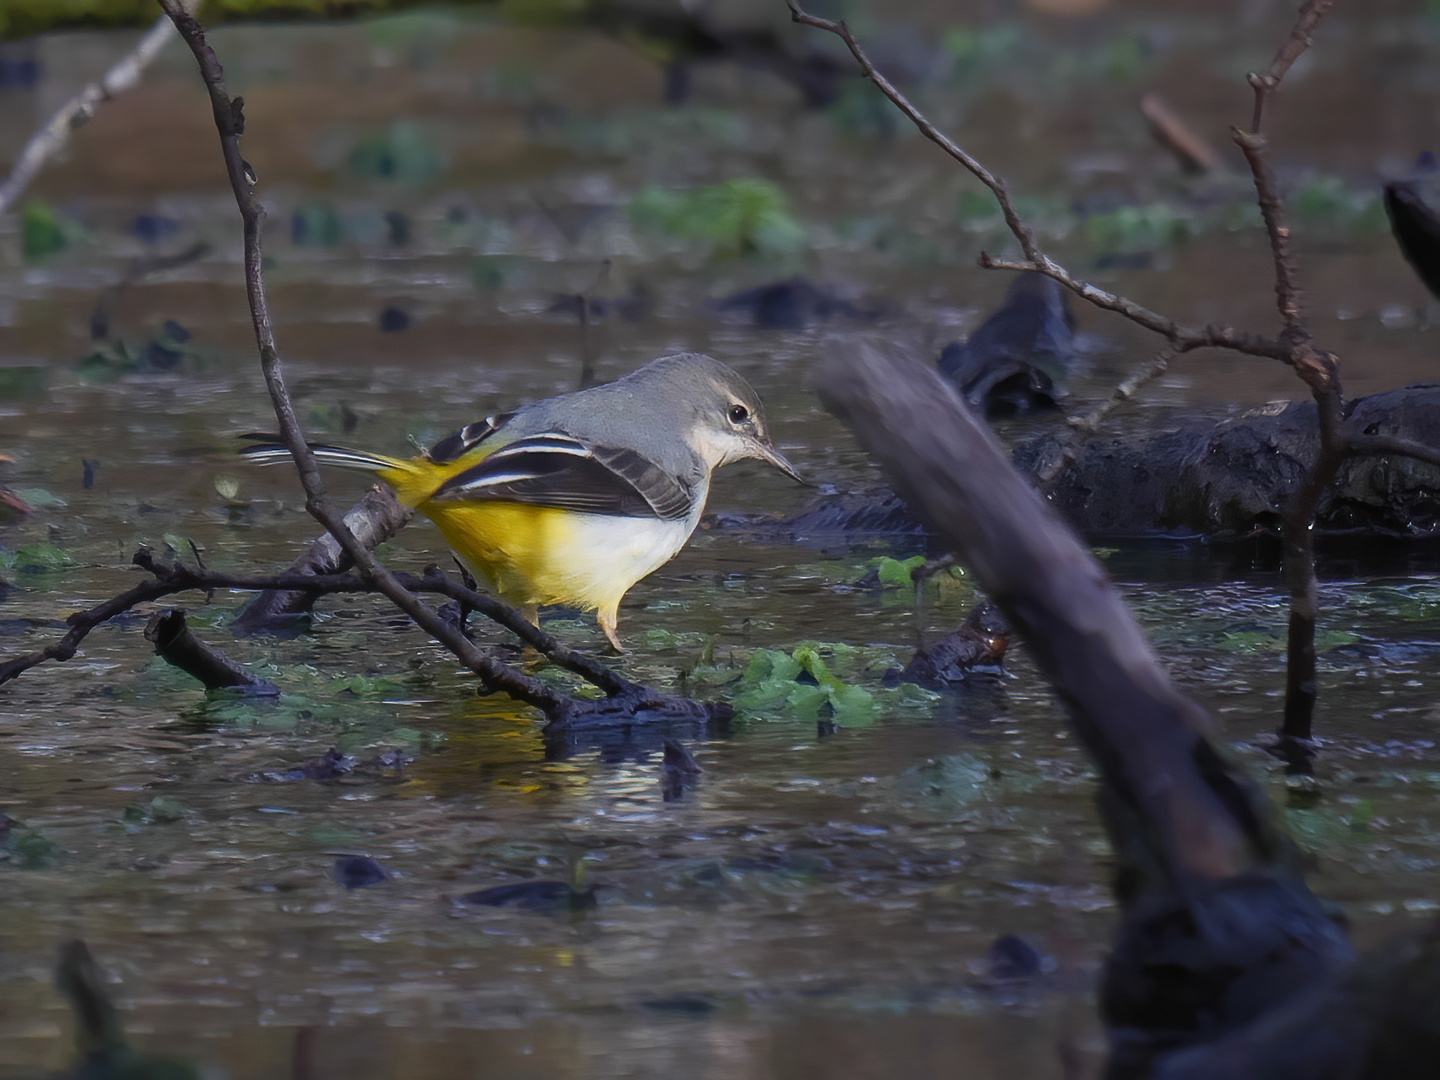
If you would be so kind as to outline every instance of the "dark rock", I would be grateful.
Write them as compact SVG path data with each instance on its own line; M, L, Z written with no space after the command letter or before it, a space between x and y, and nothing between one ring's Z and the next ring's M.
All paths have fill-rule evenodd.
M894 669L885 675L885 684L891 686L905 681L936 690L953 689L981 682L992 682L1002 674L1001 666L1010 639L1010 627L994 603L986 601L974 607L958 630L924 650L920 650L903 670Z
M541 880L520 882L488 888L464 894L456 898L458 903L473 906L512 908L543 912L576 911L596 905L595 888L578 889L566 882Z
M1045 962L1044 955L1026 940L1014 934L1005 934L995 940L989 948L987 958L987 976L994 980L1014 980L1034 978L1042 973Z
M1075 322L1069 306L1068 291L1052 278L1033 270L1020 273L1009 287L1002 305L963 343L951 343L942 352L937 363L942 371L958 385L969 403L992 417L1007 416L1032 410L1056 408L1064 378L1075 357Z
M336 779L351 772L355 764L354 759L342 753L337 749L332 748L323 754L308 760L296 768L283 774L284 779L298 779L325 780Z
M392 306L386 306L379 315L379 328L382 332L393 333L402 332L409 329L411 325L411 317L405 310Z
M146 244L154 245L179 233L181 228L178 223L161 215L147 214L140 214L133 219L132 230L136 236Z
M364 888L388 881L390 876L380 864L373 859L365 856L342 856L336 859L333 872L336 880L348 890Z
M837 317L859 318L862 314L856 307L829 290L818 287L801 276L743 291L720 301L718 307L723 312L743 312L758 326L788 330L800 330L814 323L827 321Z

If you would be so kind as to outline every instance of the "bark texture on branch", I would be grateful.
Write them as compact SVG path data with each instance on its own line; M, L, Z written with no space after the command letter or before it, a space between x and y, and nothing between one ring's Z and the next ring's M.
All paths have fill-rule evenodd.
M231 629L238 637L293 629L297 619L309 613L318 597L317 592L293 590L267 590L248 602L232 622ZM403 507L389 487L375 486L345 514L343 521L360 543L371 551L392 537L410 520L412 512ZM289 574L322 575L342 573L352 568L354 561L331 534L327 532L315 539L287 570Z
M246 696L278 696L279 690L274 684L258 676L197 637L190 629L183 610L172 608L156 613L145 627L145 637L155 646L156 652L162 659L200 681L208 690L237 689Z

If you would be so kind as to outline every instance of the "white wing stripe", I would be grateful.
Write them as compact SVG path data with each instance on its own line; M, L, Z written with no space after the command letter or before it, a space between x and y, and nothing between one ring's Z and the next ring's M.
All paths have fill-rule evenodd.
M509 457L529 453L552 453L583 457L593 456L590 450L580 443L565 436L540 435L528 437L506 445L487 456L486 462L497 462Z
M447 487L446 495L482 490L490 487L539 479L544 475L530 470L516 470L490 474L454 487Z

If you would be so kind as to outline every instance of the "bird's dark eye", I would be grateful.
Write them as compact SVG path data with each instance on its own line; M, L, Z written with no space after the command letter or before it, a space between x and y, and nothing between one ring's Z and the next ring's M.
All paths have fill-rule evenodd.
M730 406L728 411L728 415L731 422L735 424L740 424L747 420L750 414L748 409L745 405L736 403Z

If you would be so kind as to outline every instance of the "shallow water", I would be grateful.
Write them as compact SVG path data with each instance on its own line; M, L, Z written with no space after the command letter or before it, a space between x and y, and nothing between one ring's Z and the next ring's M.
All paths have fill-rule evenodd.
M194 1060L211 1076L776 1077L1061 1076L1061 1049L1090 1069L1100 1060L1092 987L1114 920L1091 774L1021 647L994 693L942 698L881 690L882 673L958 622L976 598L963 578L942 578L915 598L855 587L884 544L825 549L758 543L717 528L631 592L621 616L629 676L703 696L738 697L754 651L822 641L841 676L876 693L879 717L830 728L797 711L765 708L688 741L703 771L680 800L664 802L655 743L584 745L557 759L526 710L476 694L455 662L374 599L335 598L296 640L231 640L224 627L240 597L182 598L197 630L283 687L278 703L212 700L149 654L142 612L96 631L71 662L36 669L4 688L0 807L44 843L0 865L0 1074L28 1075L69 1061L68 1010L49 984L59 944L83 936L113 977L135 1042ZM818 485L862 489L877 476L809 389L828 333L870 328L935 347L972 329L1006 284L972 265L978 245L1004 250L993 224L962 201L974 184L858 97L814 113L782 81L722 64L699 68L686 104L663 106L659 69L615 40L583 30L518 30L471 16L426 13L367 25L227 28L212 37L250 120L245 145L270 211L268 285L292 390L315 436L395 453L507 404L575 387L584 355L608 378L668 349L702 349L736 364L762 392L781 448ZM16 214L0 221L0 478L38 507L27 521L0 529L7 550L49 542L73 560L66 569L18 572L0 604L0 653L13 656L56 638L66 614L130 586L136 545L195 542L212 568L268 572L316 531L286 470L250 471L232 457L237 433L270 427L239 277L238 226L191 61L177 47L85 129L30 192L62 217L66 248L26 260ZM1216 143L1250 112L1242 72L1266 61L1290 17L1280 4L1245 3L1221 13L1206 5L1119 5L1087 21L967 10L982 44L967 46L947 5L906 7L908 36L851 13L896 58L932 75L915 96L1039 205L1046 244L1096 280L1182 318L1274 325L1264 242L1208 207L1244 206L1243 179L1186 186L1132 113L1140 91L1158 87ZM1322 800L1287 819L1317 860L1315 889L1343 904L1364 943L1423 923L1440 897L1434 656L1440 647L1440 587L1423 559L1378 569L1374 561L1333 562L1325 590ZM1316 336L1341 352L1352 394L1433 377L1433 308L1373 215L1378 174L1400 172L1432 135L1438 27L1394 4L1327 24L1277 109L1275 139L1286 180L1309 191L1315 216L1297 220ZM1159 651L1281 803L1288 791L1257 742L1277 724L1284 619L1275 569L1242 554L1158 546L1104 554ZM778 181L805 231L799 248L734 257L635 225L625 207L643 189L713 183L742 175ZM1279 365L1209 354L1189 358L1116 424L1161 424L1176 411L1222 412L1303 393ZM129 38L79 33L40 42L41 83L0 91L0 157ZM83 365L96 298L145 253L172 253L202 239L209 255L128 285L110 307L112 332L136 352L173 318L192 335L173 371ZM873 314L797 330L760 329L715 304L733 292L799 272ZM581 868L599 903L576 914L467 907L454 898L495 884L574 878ZM1117 321L1079 312L1099 347L1067 404L1079 412L1154 345ZM808 493L751 462L719 476L710 509L790 513ZM1019 990L986 982L986 950L1001 933L1022 934L1048 957L1045 975ZM401 753L336 781L284 780L284 772L334 746L364 762ZM646 318L600 318L583 331L557 293L646 301ZM385 549L389 564L415 570L442 555L435 530L418 522ZM1142 206L1169 231L1076 225L1071 207ZM330 874L340 854L372 855L392 879L348 893ZM374 179L352 155L381 135L410 177ZM593 648L601 642L592 621L556 614L549 627ZM138 214L168 221L154 245L135 234ZM381 330L387 307L408 315L408 330ZM337 498L359 494L363 480L335 475Z

